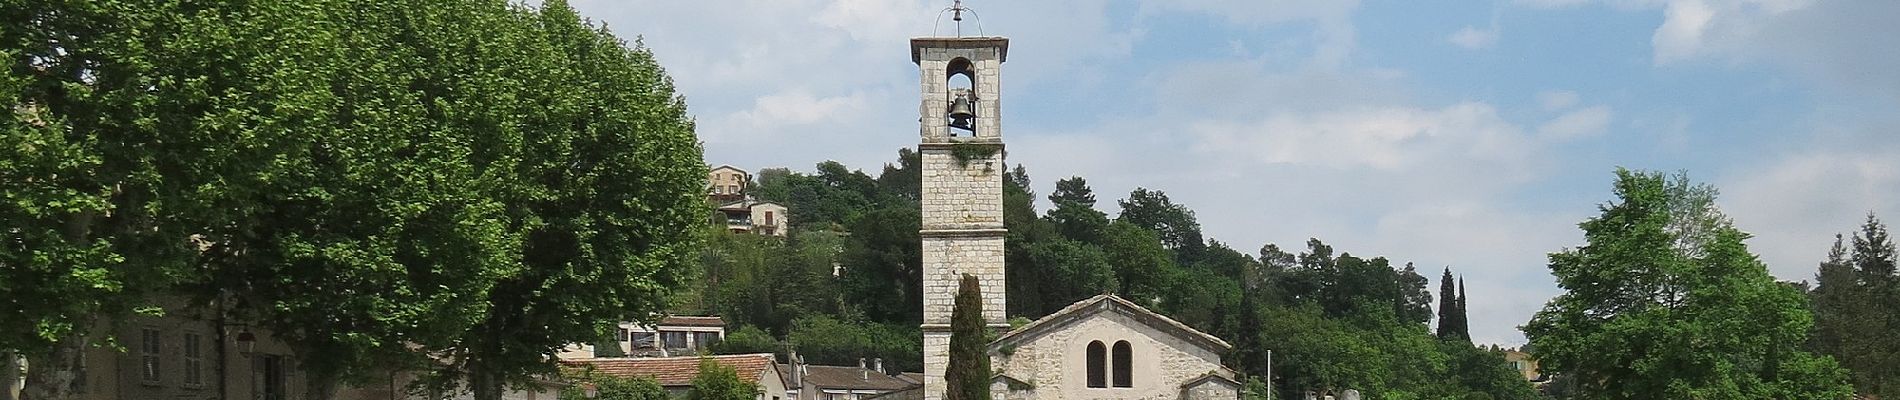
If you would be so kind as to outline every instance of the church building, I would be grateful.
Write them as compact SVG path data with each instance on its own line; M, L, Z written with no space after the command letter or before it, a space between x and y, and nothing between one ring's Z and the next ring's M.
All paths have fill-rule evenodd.
M1007 37L913 37L910 51L921 73L920 131L923 283L923 400L944 399L952 307L962 274L977 276L983 300L982 318L994 332L1006 331L1003 199L1004 150L1000 120L1000 68L1007 56ZM993 369L992 390L994 399L1236 399L1240 390L1232 371L1221 366L1220 356L1231 347L1228 343L1111 294L1083 300L1032 323L1000 334L989 346Z

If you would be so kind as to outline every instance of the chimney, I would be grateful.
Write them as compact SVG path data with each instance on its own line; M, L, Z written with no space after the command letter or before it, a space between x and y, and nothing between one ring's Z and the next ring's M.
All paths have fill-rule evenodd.
M886 374L881 358L874 358L874 370L880 374Z
M870 370L867 367L866 361L863 357L858 360L858 366L861 371L861 380L868 380L868 375Z
M805 368L803 360L795 351L790 351L788 358L788 365L790 366L793 384L796 388L802 388L803 384L802 380L805 372Z

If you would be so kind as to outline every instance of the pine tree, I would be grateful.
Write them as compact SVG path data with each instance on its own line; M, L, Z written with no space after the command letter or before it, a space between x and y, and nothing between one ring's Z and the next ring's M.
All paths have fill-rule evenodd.
M988 383L991 366L986 349L988 343L982 308L982 296L978 280L974 275L963 274L953 308L949 356L945 377L948 386L945 395L946 400L990 400Z
M1900 397L1900 343L1885 335L1870 333L1877 332L1892 332L1900 327L1900 276L1896 276L1896 262L1895 247L1888 234L1887 227L1870 213L1860 232L1853 237L1850 261L1859 281L1856 299L1848 300L1848 307L1855 309L1848 313L1841 355L1837 355L1850 370L1857 387L1861 393L1886 398Z

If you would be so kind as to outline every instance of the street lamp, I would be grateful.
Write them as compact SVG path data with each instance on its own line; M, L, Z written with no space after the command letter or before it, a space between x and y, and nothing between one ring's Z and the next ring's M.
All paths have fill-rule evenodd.
M256 336L246 328L237 335L236 342L238 350L243 354L247 356L253 353L256 341Z

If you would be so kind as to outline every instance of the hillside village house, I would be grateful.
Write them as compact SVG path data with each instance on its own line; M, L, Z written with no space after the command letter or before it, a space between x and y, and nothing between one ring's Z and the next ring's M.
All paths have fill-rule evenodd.
M716 204L722 204L745 199L747 187L751 179L751 175L746 171L730 165L722 165L708 169L707 191L709 200Z
M751 200L741 200L718 206L718 215L723 216L728 230L735 233L754 233L762 235L785 237L789 227L789 222L787 214L788 208L776 203Z
M724 320L717 316L669 316L650 326L632 322L621 322L615 333L615 341L620 347L619 353L627 357L653 357L686 356L709 352L712 345L724 339L726 332ZM595 358L605 353L596 348L596 344L583 343L569 346L557 354L558 358L568 360Z
M785 372L786 399L795 400L864 400L879 395L918 388L922 382L886 370L881 359L874 359L868 364L862 358L856 367L809 365L800 357L794 354L790 356L792 363L780 364L779 368Z
M725 367L732 368L743 381L757 384L756 400L787 400L783 376L771 353L709 356L703 358L696 356L640 358L608 358L565 360L561 362L566 366L580 368L590 368L596 373L625 378L643 377L655 380L671 395L677 398L684 397L691 388L691 381L699 374L701 360L709 360Z
M749 172L730 165L721 165L709 169L707 189L708 201L716 205L715 217L725 224L728 230L735 233L754 233L764 235L785 237L789 227L788 208L783 205L754 199L748 193L752 178Z

